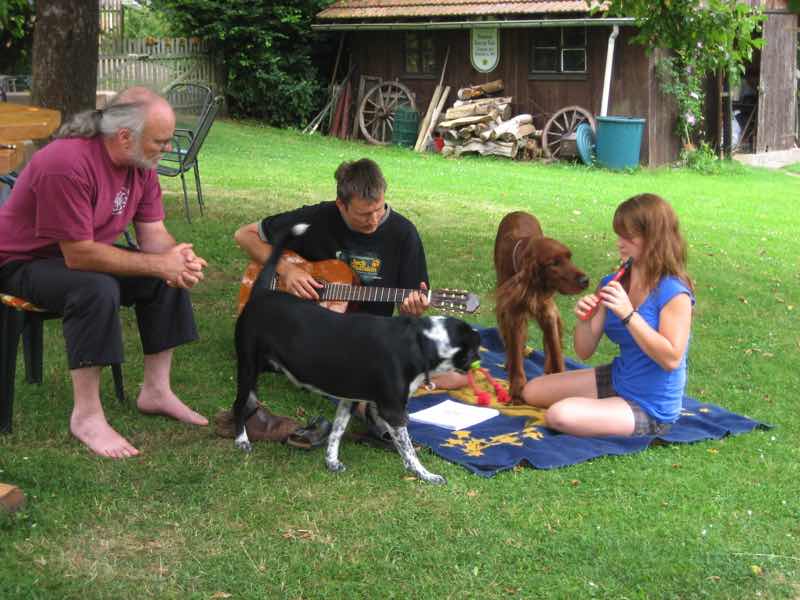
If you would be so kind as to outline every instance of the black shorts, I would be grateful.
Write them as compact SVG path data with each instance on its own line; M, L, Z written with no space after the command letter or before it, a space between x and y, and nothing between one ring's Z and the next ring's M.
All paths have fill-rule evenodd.
M185 289L169 287L163 280L150 277L124 277L95 272L67 269L63 258L50 258L24 262L16 261L0 267L0 289L6 293L22 297L42 308L62 316L62 324L70 369L123 363L122 327L119 316L119 306L134 306L144 354L155 354L195 340L198 338L189 292Z
M671 424L658 422L649 415L637 404L619 395L614 388L612 382L612 372L611 365L607 364L595 368L597 395L599 399L614 397L620 397L629 405L633 413L635 422L634 429L632 436L650 436L666 434L671 428Z

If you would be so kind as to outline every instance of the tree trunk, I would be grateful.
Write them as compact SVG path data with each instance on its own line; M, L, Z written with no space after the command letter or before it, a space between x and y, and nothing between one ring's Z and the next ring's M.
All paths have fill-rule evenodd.
M32 105L59 110L62 115L62 122L77 112L95 108L96 99L98 51L99 45L99 6L97 0L37 0L32 61Z

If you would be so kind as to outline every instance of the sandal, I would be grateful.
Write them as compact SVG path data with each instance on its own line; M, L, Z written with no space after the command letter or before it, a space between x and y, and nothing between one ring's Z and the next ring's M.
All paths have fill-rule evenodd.
M348 432L348 438L357 443L363 444L370 447L392 451L396 450L388 432L382 435L372 429L365 432Z
M364 432L347 432L347 437L353 441L377 448L389 450L394 450L394 445L391 439L389 432L379 426L373 419L370 414L368 403L364 401L355 401L351 403L350 411L351 417L355 417L357 421L365 426L367 430ZM362 411L358 408L363 404L365 409Z
M354 402L351 406L351 415L355 416L358 421L366 427L366 431L351 431L346 434L348 439L361 444L374 448L386 450L392 452L396 452L396 448L389 432L384 428L374 421L368 409L363 413L357 410L358 402ZM421 448L418 444L413 444L415 451Z
M298 429L291 433L286 441L288 445L305 450L309 450L320 446L324 444L329 436L332 426L331 422L320 416L317 416L310 419L305 427Z
M348 435L352 441L374 448L382 449L392 452L398 451L389 432L378 425L372 418L368 416L365 423L367 428L367 432L349 432ZM424 447L412 441L412 445L415 451L421 450Z

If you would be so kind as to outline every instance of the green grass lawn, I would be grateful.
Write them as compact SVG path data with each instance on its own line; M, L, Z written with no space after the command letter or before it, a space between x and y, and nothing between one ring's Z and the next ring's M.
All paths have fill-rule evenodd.
M787 171L795 174L800 175L800 163L794 163L783 168Z
M800 179L785 172L730 166L717 176L665 169L615 173L578 166L520 163L484 158L455 160L316 137L254 125L218 122L203 149L201 165L208 212L186 224L178 181L164 180L168 226L180 241L192 241L209 263L206 281L193 294L202 341L177 351L173 387L191 405L209 416L233 403L235 364L232 338L238 280L246 262L231 239L236 227L271 213L334 197L333 172L340 161L368 156L380 162L389 184L387 201L417 224L426 247L433 286L466 288L480 294L484 304L475 324L494 325L492 250L496 226L506 212L522 209L538 215L546 232L571 246L575 261L596 279L613 269L617 256L610 222L616 205L631 195L647 191L661 194L674 205L689 245L689 269L698 284L687 393L771 424L776 428L717 441L653 448L637 455L605 458L550 472L521 467L486 481L423 450L421 461L448 479L448 486L434 488L407 477L397 454L345 443L341 455L349 470L337 476L326 472L322 451L305 452L260 441L248 457L211 431L144 416L115 402L109 373L104 373L104 402L110 422L143 452L140 458L117 462L93 457L67 433L72 394L58 321L46 324L45 385L28 386L18 365L14 434L0 437L0 481L19 485L29 498L25 512L0 517L0 598L628 598L800 598L800 523L797 377L800 299ZM330 402L296 389L272 374L261 380L261 396L276 413L333 415ZM142 361L133 317L126 311L126 389L134 399L141 379ZM569 339L574 325L573 298L558 299ZM609 360L614 348L605 341L591 364ZM530 344L540 347L540 333L531 325Z

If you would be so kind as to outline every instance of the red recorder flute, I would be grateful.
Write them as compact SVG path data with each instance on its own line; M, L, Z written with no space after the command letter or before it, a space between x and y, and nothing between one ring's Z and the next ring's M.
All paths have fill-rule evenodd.
M628 257L624 262L619 269L608 283L612 281L619 281L624 275L631 267L633 262L633 257ZM596 312L600 305L599 301L592 309L579 318L584 321L585 321L591 318Z

